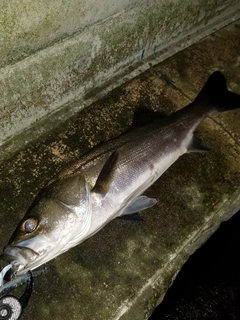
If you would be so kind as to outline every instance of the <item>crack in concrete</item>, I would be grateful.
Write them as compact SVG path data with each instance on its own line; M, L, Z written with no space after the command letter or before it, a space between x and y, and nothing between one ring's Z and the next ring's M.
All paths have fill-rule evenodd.
M210 116L207 117L210 119L221 128L224 132L228 134L237 146L240 148L240 144L229 130L228 130L218 121L212 117Z

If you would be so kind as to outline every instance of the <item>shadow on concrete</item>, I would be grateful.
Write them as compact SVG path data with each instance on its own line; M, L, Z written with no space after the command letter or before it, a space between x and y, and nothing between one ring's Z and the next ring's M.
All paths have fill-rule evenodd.
M214 319L228 319L235 320L240 319L240 263L238 254L240 241L240 235L239 231L240 225L240 211L235 216L228 221L223 223L219 229L202 248L196 251L196 253L190 257L178 275L172 286L168 291L161 305L153 313L149 320L161 319L162 320L183 320Z

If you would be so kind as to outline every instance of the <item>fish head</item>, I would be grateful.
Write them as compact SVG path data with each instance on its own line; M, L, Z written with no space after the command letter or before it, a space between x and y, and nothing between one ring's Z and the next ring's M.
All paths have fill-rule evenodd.
M14 276L21 274L38 267L59 255L84 240L90 226L91 220L91 199L90 186L82 176L75 176L55 182L44 190L35 200L17 227L0 257L1 260L12 265L11 272Z

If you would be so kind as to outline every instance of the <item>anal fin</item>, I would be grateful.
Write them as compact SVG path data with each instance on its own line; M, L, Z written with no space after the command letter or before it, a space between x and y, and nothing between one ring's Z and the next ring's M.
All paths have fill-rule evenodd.
M211 150L210 148L202 144L201 140L195 135L194 135L191 143L188 148L188 153L195 152L203 153L210 152Z

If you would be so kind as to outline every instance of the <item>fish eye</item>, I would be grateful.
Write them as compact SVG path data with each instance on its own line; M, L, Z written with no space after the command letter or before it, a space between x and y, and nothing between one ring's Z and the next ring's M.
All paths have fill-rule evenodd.
M22 228L22 230L27 232L29 233L33 232L36 228L38 224L38 220L34 218L30 218L26 220L22 223L21 230Z

